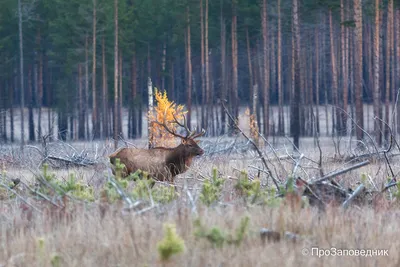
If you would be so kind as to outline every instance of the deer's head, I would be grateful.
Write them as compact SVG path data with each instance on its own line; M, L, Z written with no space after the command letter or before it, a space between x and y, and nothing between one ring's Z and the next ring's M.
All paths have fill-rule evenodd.
M200 156L204 154L204 150L203 149L199 147L198 143L199 141L192 138L185 138L181 140L180 148L181 146L185 152L188 156Z
M176 115L173 115L174 119L172 122L177 124L181 127L186 130L186 135L184 136L179 134L175 132L176 131L171 129L164 123L163 123L156 121L154 122L164 127L166 131L173 135L173 136L177 137L181 139L181 143L177 148L180 152L184 154L183 156L185 157L189 157L200 156L204 154L204 150L203 149L199 147L198 143L199 141L194 139L202 136L206 133L204 129L203 128L201 132L197 133L194 131L192 131L188 128L186 118L187 117L183 116L183 123L179 122L175 116Z

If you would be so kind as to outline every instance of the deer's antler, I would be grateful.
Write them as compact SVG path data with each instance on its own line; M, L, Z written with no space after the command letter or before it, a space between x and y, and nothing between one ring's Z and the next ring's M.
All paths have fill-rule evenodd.
M159 125L164 127L166 131L175 136L183 139L187 139L189 138L194 139L204 135L206 132L203 128L200 134L190 130L187 124L187 120L185 115L181 115L183 116L183 123L179 122L174 113L173 115L172 113L174 120L170 121L171 123L175 123L186 130L186 136L181 135L172 130L164 123L162 123L156 120L157 121L153 121ZM166 121L166 112L164 115L164 121Z
M166 131L175 136L180 138L185 139L185 137L168 128L168 126L164 123L162 123L158 121L153 121L153 122L158 124L159 125L164 127Z
M171 121L177 124L181 127L185 129L186 131L186 138L187 138L194 134L193 133L192 130L191 132L188 126L187 127L187 123L186 116L185 115L181 115L183 116L183 124L179 122L175 115L176 114L173 114L174 120L175 121Z
M203 136L206 132L205 129L202 129L201 132L197 133L198 134L194 134L190 137L193 139Z

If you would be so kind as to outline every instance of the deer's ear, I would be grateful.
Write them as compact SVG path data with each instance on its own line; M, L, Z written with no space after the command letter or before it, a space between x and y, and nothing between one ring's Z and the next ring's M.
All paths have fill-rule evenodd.
M184 145L186 145L187 144L187 140L186 139L182 139L181 143Z

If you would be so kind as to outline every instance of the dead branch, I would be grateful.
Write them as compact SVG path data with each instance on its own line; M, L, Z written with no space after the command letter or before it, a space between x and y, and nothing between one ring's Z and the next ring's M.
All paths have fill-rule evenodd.
M128 205L129 210L130 209L134 207L132 206L135 206L132 199L129 197L119 185L118 183L110 173L109 173L108 178L108 180L113 187L115 188L117 192L121 197ZM109 171L110 172L110 168Z
M70 159L66 158L59 157L53 156L48 156L48 159L59 161L60 161L68 165L84 167L90 166L95 164L95 162L93 161L88 161L83 158L79 157L71 157Z
M353 193L342 205L343 208L347 208L353 199L359 195L365 188L366 187L362 184L357 187L357 188Z
M7 185L0 181L0 186L4 188L9 191L16 196L22 201L36 211L41 214L42 214L42 211L41 211L37 208L31 204L23 197L19 194L13 189L12 189L8 186Z
M380 192L383 193L388 190L388 189L392 187L397 186L397 182L392 182L387 185L386 184L385 188Z
M53 205L57 207L61 208L61 206L57 204L57 203L53 201L48 197L42 193L37 190L34 189L24 182L22 180L18 179L18 183L20 183L31 192L36 195L44 199ZM13 189L12 187L11 189Z
M340 107L337 106L336 108L338 109L348 117L354 124L357 127L369 138L372 143L374 148L377 154L378 152L379 154L379 150L376 145L374 141L374 140L371 135L356 122L349 113ZM367 148L369 151L369 149L364 143L365 148ZM359 139L358 141L362 143L363 143Z
M362 162L349 167L342 170L336 171L329 174L312 182L311 184L314 184L319 183L323 181L331 179L337 176L351 171L362 167L370 164L370 161L364 161Z
M258 134L270 148L275 157L278 161L280 166L281 166L281 168L286 174L287 176L288 174L281 161L281 159L278 155L275 148L272 145L262 134L257 131ZM271 162L271 161L268 157L268 161Z
M296 173L297 169L299 166L301 161L304 156L304 154L301 154L298 160L297 160L292 172L292 177L294 177L295 173Z
M153 205L151 206L150 206L146 208L144 208L136 212L137 215L139 215L151 210L159 206L157 205Z
M30 168L28 168L30 172L34 175L37 181L38 181L45 186L50 189L56 194L58 194L58 192L62 192L65 196L65 193L64 191L61 187L57 186L54 184L49 183L46 179L40 172L36 172Z
M390 142L388 147L386 150L382 151L383 153L387 164L392 176L392 180L396 181L396 179L394 173L387 155L387 153L389 153L393 145L393 140L395 140L391 127L384 121L381 119L375 116L374 119L377 119L381 121L388 129L390 133Z
M225 112L233 123L234 123L235 127L240 131L243 136L247 139L257 152L263 163L263 164L269 173L269 175L272 179L277 189L278 191L279 189L279 187L278 182L274 176L273 176L271 171L262 153L258 147L254 142L254 141L249 138L240 128L237 123L237 122L229 112L225 105L224 101L222 99L221 103L223 108Z

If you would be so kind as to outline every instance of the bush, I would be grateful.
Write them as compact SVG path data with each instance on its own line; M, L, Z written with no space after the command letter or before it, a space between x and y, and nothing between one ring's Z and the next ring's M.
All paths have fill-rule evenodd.
M276 191L274 187L268 188L262 188L261 183L259 179L254 179L253 181L249 180L248 175L246 171L242 171L236 184L235 187L239 194L243 197L245 201L251 204L257 204L266 205L272 207L276 207L280 205L282 199L276 197Z
M175 225L171 224L166 224L164 227L164 237L161 241L157 243L157 247L159 255L162 261L168 261L173 255L181 253L184 251L184 240L177 235Z
M158 186L153 189L151 188L154 184L154 180L150 179L144 179L140 180L137 180L134 188L131 195L136 199L149 200L150 200L150 193L152 197L154 202L163 203L168 203L174 200L178 196L176 192L175 193L175 188L171 186L166 186L162 185Z
M47 183L49 183L50 187L39 181L39 186L38 190L42 193L47 195L52 194L53 190L49 187L55 188L56 193L60 195L69 194L74 197L82 200L91 201L91 202L95 200L94 191L93 187L88 185L83 184L82 182L75 179L75 174L71 173L66 181L62 181L58 179L55 175L48 172L48 165L44 163L43 168L43 173L42 177L44 178Z
M242 243L247 234L249 226L250 219L247 215L246 217L242 218L239 227L235 230L234 234L232 233L226 233L224 230L214 226L209 229L203 226L200 219L195 220L194 223L195 230L194 235L198 238L204 238L208 240L212 245L219 248L223 247L224 243L231 244L238 246Z
M223 178L219 178L218 176L218 172L217 168L213 168L212 179L208 179L204 181L201 192L199 197L200 197L201 202L208 206L209 206L218 200L225 180Z

